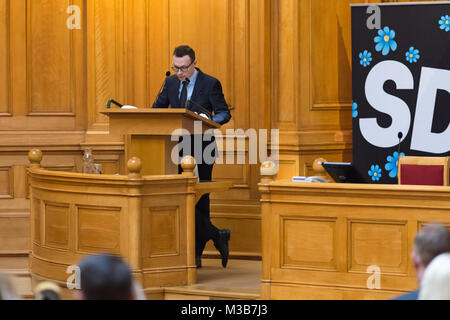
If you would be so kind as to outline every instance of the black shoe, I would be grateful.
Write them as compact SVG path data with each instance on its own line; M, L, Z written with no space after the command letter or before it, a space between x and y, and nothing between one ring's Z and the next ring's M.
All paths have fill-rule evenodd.
M230 236L231 232L229 229L221 229L223 230L219 230L219 235L220 237L218 242L214 244L218 251L220 252L222 260L222 265L225 269L227 264L229 256L229 248L228 241L230 240Z
M195 260L197 268L202 268L202 265L201 256L196 256L196 260Z

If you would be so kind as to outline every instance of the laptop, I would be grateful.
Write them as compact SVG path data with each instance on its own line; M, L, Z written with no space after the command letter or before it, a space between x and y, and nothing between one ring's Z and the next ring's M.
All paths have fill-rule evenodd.
M351 163L341 162L323 162L322 165L330 176L332 177L335 182L340 183L367 183L356 170Z

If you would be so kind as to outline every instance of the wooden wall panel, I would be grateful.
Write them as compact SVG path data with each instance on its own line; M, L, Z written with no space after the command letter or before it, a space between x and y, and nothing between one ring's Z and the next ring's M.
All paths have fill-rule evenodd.
M407 227L407 222L371 221L363 221L351 220L349 223L349 242L352 246L349 249L349 270L352 272L366 272L367 268L372 265L377 265L385 272L407 275L408 260L406 259L409 255Z
M169 1L157 1L147 0L147 33L148 37L147 46L147 79L148 87L146 88L147 98L146 106L150 108L153 104L164 80L166 71L171 71L170 67L172 59L172 50L169 38L169 29L168 22L170 21L169 10Z
M69 246L69 206L65 204L47 203L45 205L44 223L45 233L45 245L49 247L54 248L65 250L68 250Z
M0 0L0 70L2 70L0 73L0 114L5 113L9 113L10 101L10 74L9 43L9 25L10 9L9 11L10 4L10 0Z
M280 223L282 228L281 237L281 241L283 241L281 256L282 260L281 267L292 268L320 268L333 270L337 270L336 259L337 253L336 219L318 219L303 217L282 217Z
M143 215L144 228L142 245L143 243L143 257L161 257L175 255L180 255L180 243L179 234L181 229L180 222L179 207L163 207L161 208L150 208L147 214Z
M29 233L30 235L29 228L30 228L29 215L21 213L17 213L13 214L0 214L0 256L4 253L19 253L21 254L29 252Z
M113 254L118 254L121 252L120 247L120 216L121 212L120 208L115 208L87 207L79 206L77 213L77 230L78 234L77 245L77 249L81 252L107 252ZM101 229L98 227L100 221Z
M72 41L69 29L64 27L66 23L66 13L67 8L72 2L68 0L64 1L36 0L29 1L27 10L28 16L28 64L29 106L29 113L72 113L74 112L70 97L71 93L71 63L72 57L71 47Z
M172 51L176 46L187 44L194 48L197 55L198 67L204 72L214 76L220 80L224 89L224 94L229 97L231 78L232 74L230 72L232 64L230 41L231 37L231 7L232 2L227 0L218 0L214 1L204 0L194 0L190 1L180 0L172 0L170 3L170 18L169 31L170 47Z
M123 17L124 15L123 0L95 0L93 1L88 1L88 68L89 124L91 127L105 129L105 125L107 121L107 117L99 113L104 109L108 100L112 98L118 101L123 101L124 97L124 85L123 62L124 58L123 51Z
M359 3L362 1L340 1L318 0L310 1L311 19L310 29L311 47L310 55L311 57L311 78L313 86L311 94L312 102L312 109L320 108L335 109L341 107L350 107L352 98L351 75L351 18L349 5L352 3Z

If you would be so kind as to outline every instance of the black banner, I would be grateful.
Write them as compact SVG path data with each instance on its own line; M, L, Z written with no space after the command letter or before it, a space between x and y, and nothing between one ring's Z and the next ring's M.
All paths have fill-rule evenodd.
M353 103L352 107L353 127L353 165L368 183L397 183L397 166L399 154L419 156L446 156L450 154L450 3L431 3L409 4L404 3L376 5L356 5L351 7L352 27L352 57Z

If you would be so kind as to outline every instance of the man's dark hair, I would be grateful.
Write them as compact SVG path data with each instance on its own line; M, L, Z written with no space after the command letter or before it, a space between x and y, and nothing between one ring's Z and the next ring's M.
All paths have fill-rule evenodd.
M175 48L174 53L173 55L180 58L186 56L187 54L190 58L192 63L193 62L194 62L196 58L194 50L190 47L186 45L181 45L183 46L177 46L179 47Z
M39 300L61 300L61 299L60 295L56 292L52 290L44 290L39 293Z
M435 223L424 226L416 235L414 241L414 247L416 252L421 259L423 264L427 266L434 258L442 253L450 252L450 234L448 229L444 225Z
M133 287L133 283L131 271L129 267L120 257L107 255L93 255L85 258L79 263L80 270L81 290L85 299L90 300L127 300L132 298Z

